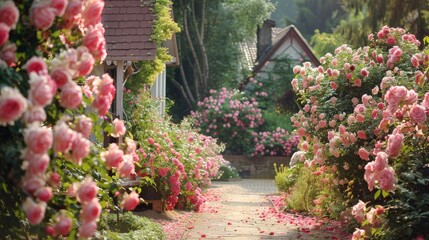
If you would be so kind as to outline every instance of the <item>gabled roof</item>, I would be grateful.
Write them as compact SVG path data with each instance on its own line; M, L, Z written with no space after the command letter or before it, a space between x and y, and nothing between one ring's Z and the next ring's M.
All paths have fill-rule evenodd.
M254 68L253 72L258 73L266 64L266 63L270 61L278 50L285 44L288 45L285 47L294 47L294 45L299 45L303 49L304 53L303 53L309 60L314 66L320 65L319 59L316 57L307 41L304 38L296 27L291 25L283 29L273 28L272 31L272 42L273 42L272 46L265 50L264 54L260 58Z
M105 30L107 54L106 60L110 61L117 60L128 60L133 61L148 60L152 60L155 58L156 50L156 45L151 38L153 25L155 18L152 10L153 6L153 2L150 0L106 0L102 16L102 20Z

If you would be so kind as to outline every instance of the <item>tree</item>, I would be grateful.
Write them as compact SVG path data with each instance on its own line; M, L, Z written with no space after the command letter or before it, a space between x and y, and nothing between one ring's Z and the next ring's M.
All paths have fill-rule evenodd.
M343 6L351 13L349 21L341 23L334 32L346 37L351 45L356 46L360 46L364 45L368 42L367 38L368 34L374 32L379 29L384 25L395 27L401 27L410 32L414 33L418 40L422 41L424 37L429 34L428 21L425 15L429 9L428 1L422 0L409 1L395 0L389 0L371 1L367 0L361 1L354 0L352 1L342 1Z
M196 103L207 95L210 88L217 88L223 85L228 81L233 83L239 76L240 70L237 62L239 55L239 50L237 43L255 35L257 26L265 19L274 8L272 4L264 0L233 0L211 1L179 0L174 2L175 18L183 31L177 35L178 45L181 65L174 73L174 77L168 79L173 85L170 89L169 93L176 92L172 99L178 101L184 100L183 105L176 106L183 115L183 109L192 110Z

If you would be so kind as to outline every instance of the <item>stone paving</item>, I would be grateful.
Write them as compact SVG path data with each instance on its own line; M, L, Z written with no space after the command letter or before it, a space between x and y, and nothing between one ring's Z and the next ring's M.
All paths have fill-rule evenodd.
M212 191L221 197L208 200L204 207L203 211L194 214L188 222L186 229L181 239L185 240L202 239L252 240L261 239L344 239L340 237L333 237L322 232L315 231L304 233L301 231L302 227L280 221L275 217L266 216L266 212L272 211L273 206L267 197L267 195L277 194L277 190L273 180L248 179L231 182L213 182Z

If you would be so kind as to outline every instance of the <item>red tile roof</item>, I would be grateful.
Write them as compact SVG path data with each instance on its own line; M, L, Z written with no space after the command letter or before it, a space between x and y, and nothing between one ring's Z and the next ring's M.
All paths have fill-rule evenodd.
M102 20L105 30L105 35L107 46L107 55L106 60L129 60L133 61L148 60L152 60L155 58L156 50L156 45L151 39L153 23L155 19L152 9L153 7L153 2L149 0L106 0L102 16L104 16Z

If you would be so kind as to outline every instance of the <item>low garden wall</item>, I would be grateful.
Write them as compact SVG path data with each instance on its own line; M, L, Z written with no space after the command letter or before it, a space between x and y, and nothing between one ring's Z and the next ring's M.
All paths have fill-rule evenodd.
M276 163L278 167L280 164L289 165L290 157L275 157L271 156L253 157L249 157L241 155L223 155L224 159L232 163L230 164L235 167L238 171L241 177L246 178L274 178L275 174L274 167L274 163Z

